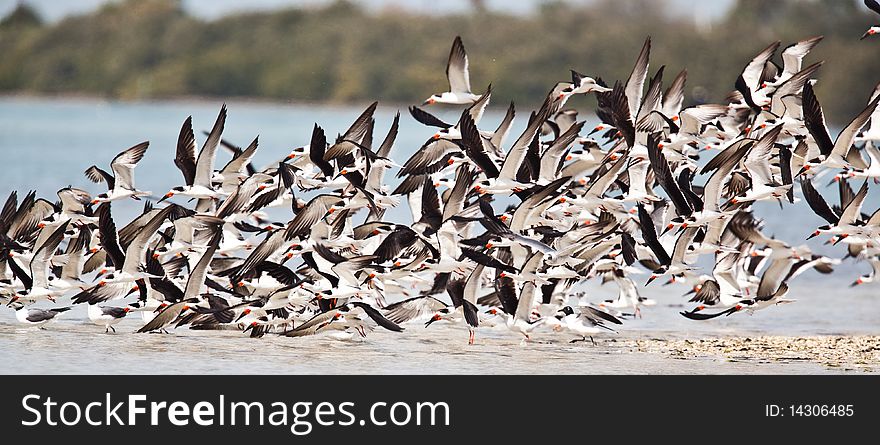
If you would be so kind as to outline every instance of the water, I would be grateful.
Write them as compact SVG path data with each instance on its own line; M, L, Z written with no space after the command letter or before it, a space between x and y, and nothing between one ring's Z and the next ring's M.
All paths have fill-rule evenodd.
M358 372L396 373L447 372L475 373L694 372L732 373L823 372L828 370L811 364L745 364L706 359L685 362L643 353L625 353L607 342L598 347L566 344L565 340L545 335L540 343L519 347L519 339L506 331L479 330L477 346L466 347L466 333L452 327L411 325L403 335L375 332L364 343L340 344L325 338L290 339L268 336L257 341L233 332L209 333L180 330L173 336L130 334L139 326L133 318L118 324L119 335L102 335L102 328L88 324L84 307L65 313L62 320L41 331L19 328L10 309L0 310L0 372L107 372L223 372L234 373L291 372L295 373ZM147 139L151 147L135 172L138 188L162 194L183 180L173 161L180 124L192 114L199 144L205 139L201 132L211 128L221 102L174 102L126 103L91 100L64 100L0 98L0 152L6 165L0 187L2 199L12 190L38 190L38 194L54 202L57 189L71 184L96 194L105 190L102 184L91 184L81 172L94 163L106 169L116 153ZM751 316L739 314L707 322L690 321L677 314L684 309L684 288L654 283L641 292L659 301L659 305L644 309L644 319L629 321L621 330L621 338L770 334L791 335L832 334L877 334L880 317L880 288L869 285L849 287L858 275L871 271L869 264L849 259L831 276L809 271L791 282L791 296L797 303L765 310ZM256 166L271 165L295 147L307 144L315 121L325 128L329 138L344 131L365 106L340 107L231 102L224 137L242 147L259 134L261 144L254 161ZM782 211L774 204L758 204L756 213L766 220L765 232L797 245L822 222L803 202ZM400 131L392 157L400 164L432 134L402 110ZM376 111L376 141L382 140L397 108L381 107ZM117 225L139 211L141 204L133 201L113 204ZM587 284L593 301L616 297L616 286ZM841 257L843 249L810 242L815 252ZM489 110L483 120L487 129L501 120L503 110ZM869 213L880 205L880 193L871 191L864 210ZM409 217L405 204L387 217L406 224ZM510 138L511 142L523 128L526 110L520 110ZM458 113L455 109L438 109L439 117L454 122ZM820 189L831 204L837 200L835 188ZM229 155L221 152L216 165L224 165ZM586 128L596 124L591 117Z

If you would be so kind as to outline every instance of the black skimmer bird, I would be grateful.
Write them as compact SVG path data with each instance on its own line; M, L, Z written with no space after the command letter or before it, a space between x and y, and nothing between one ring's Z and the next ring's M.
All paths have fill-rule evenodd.
M869 274L860 276L852 283L851 282L851 287L864 284L871 283L875 282L880 276L880 258L876 257L868 259L871 266L871 271Z
M824 114L810 83L806 83L803 88L803 108L804 124L815 141L820 151L819 158L807 160L804 164L800 173L817 168L853 168L848 159L849 152L858 134L868 121L880 102L880 95L876 96L854 119L841 130L836 139L832 141L825 120Z
M142 212L118 228L112 201L146 196L134 186L134 168L148 150L146 141L116 156L108 173L94 166L87 171L90 179L106 182L109 190L94 197L74 184L57 191L57 200L12 192L0 208L0 297L12 307L71 295L74 304L90 303L88 317L110 331L126 312L140 312L144 323L139 332L163 331L170 327L210 330L243 330L258 338L270 332L295 337L324 333L343 340L359 339L378 326L397 332L409 320L466 328L473 344L477 327L504 326L528 341L533 332L559 330L586 339L654 301L634 284L638 273L669 277L669 284L687 284L694 308L682 314L702 321L788 302L788 284L810 270L832 274L841 259L765 235L752 210L765 201L777 201L785 218L792 206L807 206L828 223L818 230L845 246L847 258L868 259L874 267L880 252L880 211L867 216L861 210L870 200L869 179L880 180L880 126L874 125L880 96L876 88L861 113L832 140L813 87L822 62L807 63L806 58L822 38L817 35L781 50L782 66L772 61L782 45L775 41L747 63L725 103L686 106L686 69L664 86L664 67L648 72L652 40L646 39L627 80L610 83L572 71L572 80L553 84L512 145L506 142L516 113L512 103L495 131L481 128L493 91L491 85L479 96L470 90L467 56L460 38L455 38L448 63L449 90L427 102L465 105L456 122L448 123L419 107L409 107L410 116L427 128L423 144L401 166L393 161L394 147L403 124L399 112L385 122L376 102L370 103L343 133L330 139L318 122L262 170L251 165L259 140L243 149L221 138L227 118L225 105L198 153L191 118L183 121L173 161L183 175L185 185L170 188L164 199L182 195L195 201L146 203ZM584 135L583 110L566 104L569 96L596 93L601 125ZM615 281L619 298L582 309L589 298L581 284ZM841 203L830 206L815 185L824 171L835 170ZM218 171L214 167L219 146L230 151L232 159ZM98 303L130 296L134 301L115 309ZM865 178L856 191L849 185L853 178ZM399 185L385 178L396 169ZM707 259L714 262L711 272L702 272ZM389 128L383 140L376 133L378 127ZM796 197L792 186L799 181L802 193ZM396 210L406 200L410 213Z
M477 293L481 286L482 277L485 265L478 264L471 273L467 280L450 280L447 285L447 291L453 304L453 308L443 307L435 311L434 315L425 323L425 328L440 320L464 324L469 332L468 345L474 344L475 338L475 330L479 325L479 311L476 305L477 299Z
M191 270L184 289L182 293L178 290L181 296L180 300L172 304L165 306L152 320L135 332L141 333L158 331L167 332L165 328L173 323L184 313L190 310L195 304L199 302L198 298L201 294L200 290L205 285L209 268L220 241L221 232L217 232L214 236L209 247L204 252L199 260Z
M197 156L195 152L196 144L193 132L191 116L186 119L180 131L174 163L183 174L186 185L174 187L161 198L159 202L177 195L185 196L189 198L213 200L219 198L220 194L211 184L214 177L214 165L217 151L225 124L227 112L225 103L221 109L213 128Z
M294 329L286 332L282 335L289 337L299 337L328 332L338 340L352 340L355 334L363 338L377 326L393 332L400 332L405 329L384 317L380 311L366 303L358 302L352 302L318 314Z
M59 291L50 285L49 274L49 270L50 262L63 238L69 221L66 221L53 231L51 234L41 245L37 246L29 263L30 275L29 281L23 273L20 277L25 279L25 289L21 291L11 299L11 303L20 300L24 303L29 304L44 300L49 300L54 301L56 297L63 293L63 289Z
M606 323L610 323L619 325L623 322L618 318L600 309L589 306L579 306L576 311L570 306L564 306L555 317L558 321L558 327L554 326L554 330L570 333L581 336L581 339L574 339L569 342L574 343L578 341L585 341L588 337L594 346L596 343L592 336L599 333L606 332L615 332L613 328L608 327Z
M114 325L120 322L131 311L131 307L100 306L96 304L88 305L88 317L94 324L105 327L105 333L109 333L111 329L115 333L116 331Z
M15 311L16 319L21 323L31 327L36 327L42 329L45 324L55 320L58 315L70 310L70 307L53 308L48 310L36 308L28 307L19 302L9 303Z
M440 94L432 94L422 105L429 105L437 103L450 104L470 104L476 101L480 97L471 92L468 57L460 36L456 36L449 54L446 71L446 75L448 80L450 91L444 92Z
M876 0L864 0L864 4L871 10L880 15L880 3ZM872 36L880 32L880 26L872 26L859 38L862 40L869 36Z
M145 154L149 146L149 142L142 142L118 154L110 163L112 174L94 165L88 168L85 172L87 178L96 183L105 182L108 187L108 191L94 196L91 204L103 203L126 198L130 198L138 200L142 197L151 196L152 192L136 190L134 182L134 170Z

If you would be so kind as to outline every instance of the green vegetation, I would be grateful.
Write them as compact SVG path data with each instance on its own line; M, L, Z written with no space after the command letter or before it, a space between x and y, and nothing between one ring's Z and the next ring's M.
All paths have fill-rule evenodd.
M880 39L857 40L867 27L880 18L857 7L856 1L740 0L727 17L710 26L697 26L686 11L667 11L663 2L599 0L587 6L546 2L535 15L525 17L481 10L465 15L428 15L393 8L371 13L345 0L321 7L241 14L206 23L187 15L176 0L138 0L109 5L89 15L68 18L56 24L44 24L26 7L21 7L0 23L0 92L84 94L126 99L163 98L178 96L260 97L296 101L346 102L374 100L414 103L445 87L443 68L453 36L461 33L470 56L472 84L479 91L491 82L495 88L495 105L511 101L536 104L556 81L567 79L569 67L607 80L626 79L645 35L653 36L652 72L665 63L669 80L682 68L687 68L689 101L720 101L732 88L738 71L761 49L778 38L784 45L822 33L826 36L808 60L825 60L817 90L830 121L847 121L863 106L880 76Z

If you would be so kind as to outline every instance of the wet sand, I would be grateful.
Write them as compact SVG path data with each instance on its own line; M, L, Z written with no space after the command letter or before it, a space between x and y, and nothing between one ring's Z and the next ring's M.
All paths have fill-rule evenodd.
M661 354L668 357L685 360L707 358L736 363L777 364L811 363L820 365L831 370L876 372L880 367L880 336L827 336L796 337L782 336L731 337L701 339L667 339L659 338L623 340L618 342L637 351L652 354Z
M342 342L325 337L289 338L271 334L255 340L234 331L210 332L179 329L167 334L133 334L139 324L134 320L125 320L117 326L118 334L102 334L102 328L76 320L61 320L40 331L0 321L0 373L176 374L181 373L236 374L264 373L273 374L350 374L367 373L390 374L809 374L877 372L880 368L880 337L863 335L829 335L800 337L769 335L731 335L683 334L679 332L637 330L595 337L595 346L590 341L570 343L571 337L547 332L537 333L532 342L523 344L518 337L504 328L478 330L476 345L467 346L467 331L453 326L432 326L429 330L418 324L408 324L403 334L376 331L360 342Z

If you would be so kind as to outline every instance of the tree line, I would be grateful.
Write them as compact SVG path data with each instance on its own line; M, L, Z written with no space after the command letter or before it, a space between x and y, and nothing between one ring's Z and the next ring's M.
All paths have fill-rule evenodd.
M170 98L183 96L256 97L286 101L344 103L377 100L413 104L445 88L444 66L453 37L461 34L470 57L471 80L475 91L493 83L493 103L537 104L556 81L566 80L571 69L612 82L627 77L645 36L653 37L651 74L664 63L669 80L681 69L688 68L687 99L690 103L720 101L733 89L737 74L751 58L772 41L782 40L783 46L821 33L825 38L812 52L807 63L825 59L816 88L830 122L847 122L863 106L880 76L880 41L858 38L879 17L859 6L858 0L738 0L725 16L710 23L696 23L691 16L657 0L628 1L600 0L586 4L544 2L533 15L516 15L477 7L465 13L438 15L390 7L373 12L346 0L318 6L238 14L207 22L187 14L179 0L132 0L109 4L87 15L68 17L56 23L45 23L24 3L0 22L0 93L81 94L128 100Z

